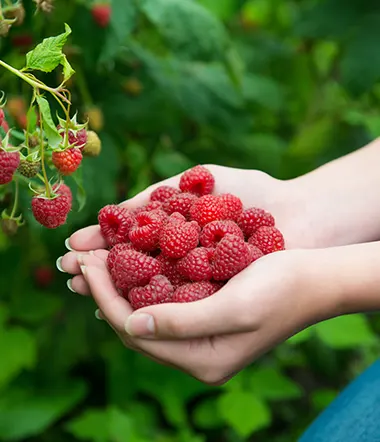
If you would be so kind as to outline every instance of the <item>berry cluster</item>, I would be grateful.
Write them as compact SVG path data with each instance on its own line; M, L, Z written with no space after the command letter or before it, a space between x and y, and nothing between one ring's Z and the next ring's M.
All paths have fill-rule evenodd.
M121 294L128 299L134 310L149 305L170 302L190 302L210 296L220 289L226 282L262 256L285 249L284 239L281 233L275 226L275 220L271 214L259 208L244 208L241 199L231 194L213 195L215 179L209 170L202 166L197 166L183 173L180 180L179 189L163 185L152 192L149 203L133 211L116 205L108 205L100 210L98 218L101 231L110 248L107 265L114 283Z

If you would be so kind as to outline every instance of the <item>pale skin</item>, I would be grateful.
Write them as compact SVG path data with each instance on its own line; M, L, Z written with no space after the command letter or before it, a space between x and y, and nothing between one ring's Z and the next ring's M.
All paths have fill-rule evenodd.
M216 193L228 192L238 195L247 207L254 206L266 209L274 215L278 226L285 236L287 250L268 255L260 259L234 278L221 290L207 299L187 304L165 304L148 307L133 312L127 301L119 296L113 285L105 265L106 245L97 226L92 226L74 233L67 243L73 250L59 260L60 269L74 275L71 283L73 290L84 295L91 293L99 309L98 315L107 321L125 345L144 354L160 363L175 367L208 384L221 385L250 363L305 327L335 316L352 313L380 310L380 241L380 206L379 202L380 176L380 141L378 140L356 152L326 165L307 175L288 181L279 181L261 172L207 165L217 179ZM137 207L148 201L150 192L159 185L166 184L176 186L180 180L178 176L155 185L123 204L127 207Z

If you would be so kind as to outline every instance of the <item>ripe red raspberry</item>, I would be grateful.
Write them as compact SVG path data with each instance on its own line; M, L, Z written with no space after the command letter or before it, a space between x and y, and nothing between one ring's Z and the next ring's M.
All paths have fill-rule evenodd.
M179 303L184 303L197 301L208 297L212 295L217 292L220 288L220 284L205 281L201 282L188 283L176 289L173 295L172 302Z
M156 258L161 264L161 274L167 277L171 283L174 288L182 285L188 281L183 278L179 273L177 269L177 264L178 260L165 257L161 252Z
M237 222L239 226L248 239L257 229L263 226L275 226L275 220L271 214L262 209L256 208L250 208L243 211L243 212L239 217Z
M181 177L179 186L182 192L189 192L201 196L212 193L215 183L214 177L210 171L203 166L199 165L183 173Z
M0 148L0 185L9 183L13 180L13 176L19 165L20 161L20 152L9 152L4 150Z
M185 278L192 281L207 281L212 279L212 275L211 260L214 254L214 250L209 248L199 247L198 248L191 250L185 257L178 261L177 265L177 269L180 274Z
M193 204L190 209L190 215L191 219L197 222L202 227L211 222L217 220L223 220L226 218L227 210L225 205L222 200L218 196L210 195L206 195L201 197L196 201Z
M111 274L114 267L114 265L115 261L119 253L120 253L126 250L132 250L132 245L129 243L118 243L120 244L116 244L114 247L113 246L109 253L106 260L107 268Z
M83 156L79 148L71 148L60 152L53 152L52 157L52 161L54 165L59 171L63 175L70 175L76 171L80 165L82 161Z
M248 264L250 260L250 252L248 244L240 237L227 234L219 243L216 247L212 265L213 271L213 276L216 281L228 280L244 269Z
M48 228L53 229L65 224L67 216L71 209L71 203L67 195L62 194L50 199L44 196L34 196L32 199L32 211L35 218L39 223Z
M197 199L196 195L189 193L178 194L173 196L167 200L163 204L163 209L170 215L175 212L181 213L184 217L189 218L190 210L191 206Z
M87 144L87 140L88 138L86 129L80 129L76 134L72 131L69 131L68 140L69 138L69 144L81 149L82 150L85 146Z
M132 288L128 294L128 299L133 309L136 310L147 306L159 304L172 302L172 300L174 289L169 280L165 276L161 275L156 275L150 280L149 284L144 287L138 287Z
M180 193L180 190L170 186L160 186L151 193L150 198L151 201L155 201L164 202L173 196Z
M226 234L230 234L238 236L244 239L243 233L239 227L235 222L228 220L220 220L216 221L213 221L207 224L203 229L200 236L200 243L205 247L215 247Z
M137 208L134 210L134 214L136 215L139 213L144 212L148 212L159 209L162 209L162 203L158 201L152 201L145 205Z
M98 3L100 4L95 4L92 8L91 12L94 20L97 25L102 28L106 28L109 24L111 17L111 7L109 4L105 3Z
M249 243L259 248L265 255L273 252L280 251L285 249L285 243L284 238L281 232L276 228L272 226L263 226L258 229L249 239Z
M44 265L37 267L34 271L34 279L37 286L41 288L46 288L50 286L53 282L54 281L55 273L52 267L48 265Z
M100 210L98 216L98 220L102 234L109 246L113 246L119 243L128 242L128 235L134 221L134 217L128 210L116 205L107 205Z
M168 222L173 223L179 223L186 222L186 218L184 216L177 212L173 212L168 218Z
M129 238L135 248L144 251L154 251L158 247L159 237L162 229L167 219L167 214L160 210L154 210L149 212L141 212L136 215L134 224L129 232Z
M73 200L72 193L70 187L63 183L53 186L53 191L59 195L66 195L70 203L71 206L72 202L72 198Z
M158 260L143 253L133 250L125 250L119 252L114 262L114 266L111 275L116 287L122 290L136 286L142 286L148 284L152 277L161 274L161 266Z
M249 249L250 253L249 260L249 264L253 263L254 262L263 256L264 256L263 252L257 247L252 245L253 244L248 244Z
M196 222L186 222L182 223L167 223L162 230L160 236L159 245L162 252L166 257L173 258L182 258L191 250L197 247L199 239L200 228Z
M219 196L226 206L227 210L226 220L227 219L235 221L236 221L242 213L243 211L243 204L241 200L237 196L230 194L223 194Z
M0 125L1 127L4 121L5 121L5 117L4 110L0 108Z

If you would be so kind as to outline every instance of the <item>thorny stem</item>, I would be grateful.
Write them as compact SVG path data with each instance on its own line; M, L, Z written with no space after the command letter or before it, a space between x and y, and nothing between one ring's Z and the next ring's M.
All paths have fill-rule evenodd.
M0 58L0 66L2 66L23 80L34 88L37 89L41 89L50 92L52 95L60 97L65 102L69 103L68 99L63 95L60 93L58 89L55 89L48 86L43 83L36 80L34 80L27 75L14 68L6 63L2 60Z
M17 177L15 179L15 192L14 203L12 211L10 217L12 218L15 216L18 204L19 192L19 183Z

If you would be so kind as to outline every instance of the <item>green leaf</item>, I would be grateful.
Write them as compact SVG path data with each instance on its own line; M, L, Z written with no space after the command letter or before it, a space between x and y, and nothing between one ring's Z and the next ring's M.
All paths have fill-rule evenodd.
M46 136L51 147L55 147L59 145L62 140L62 138L57 129L56 125L53 120L51 114L49 102L45 98L41 96L37 96L36 98L41 114L42 114L43 126Z
M365 316L360 314L355 314L353 315L347 315L328 320L318 324L314 328L319 338L327 345L335 349L340 349L353 348L360 346L373 344L376 340L376 335L371 329Z
M225 20L231 17L237 7L237 0L217 0L219 1L211 0L199 0L197 1L211 12L217 17L222 20Z
M2 388L14 378L20 374L23 369L30 369L35 365L37 351L35 337L25 329L21 328L12 328L10 329L1 330L0 335L0 350L1 358L0 383L0 388Z
M223 426L223 420L216 405L216 398L210 398L202 401L195 409L193 415L193 419L196 426L202 429L212 429L219 428Z
M10 306L12 318L32 323L37 323L50 318L59 311L63 304L63 299L53 293L49 293L33 290L28 290L13 297Z
M8 308L5 303L0 303L0 334L2 331L2 329L8 318L9 314Z
M261 398L271 400L280 400L293 399L302 397L303 393L300 387L293 381L282 374L278 369L263 367L262 368L258 368L249 373L249 380L252 393Z
M30 107L27 114L27 120L28 124L27 126L27 130L29 133L33 133L35 131L37 123L37 110L35 106L34 105Z
M272 110L279 110L284 104L284 94L280 85L270 78L253 74L249 74L243 78L243 92L244 96L248 101L252 101L257 103Z
M23 388L19 390L9 390L0 399L0 439L4 441L22 439L30 437L44 433L47 428L63 416L80 401L83 399L86 393L86 388L83 383L70 381L70 384L59 386L51 386L45 391L41 391Z
M120 52L122 45L127 43L127 38L132 32L135 26L137 15L137 9L135 4L133 1L117 0L113 0L112 5L112 12L110 25L107 30L107 34L103 49L102 50L101 56L99 61L102 63L110 61Z
M312 404L313 402L313 407L318 411L322 411L330 405L333 400L337 397L338 393L337 391L330 389L321 389L313 392L311 398Z
M64 69L64 77L66 81L74 72L62 51L63 47L66 42L68 37L71 33L70 27L65 23L65 32L55 37L46 38L30 52L26 56L26 68L32 70L39 70L45 72L52 72L60 63Z
M217 404L220 412L226 423L228 423L237 433L240 437L247 437L253 433L269 426L271 422L271 412L268 406L252 393L244 391L229 391L220 397Z
M202 6L194 2L187 0L140 0L139 6L146 16L156 27L165 40L167 45L181 58L204 60L221 59L224 57L224 51L228 41L226 32L222 24L215 16Z
M154 169L161 178L168 178L172 176L183 172L187 169L193 167L195 164L184 155L179 152L174 151L168 152L160 150L155 153L152 160Z

